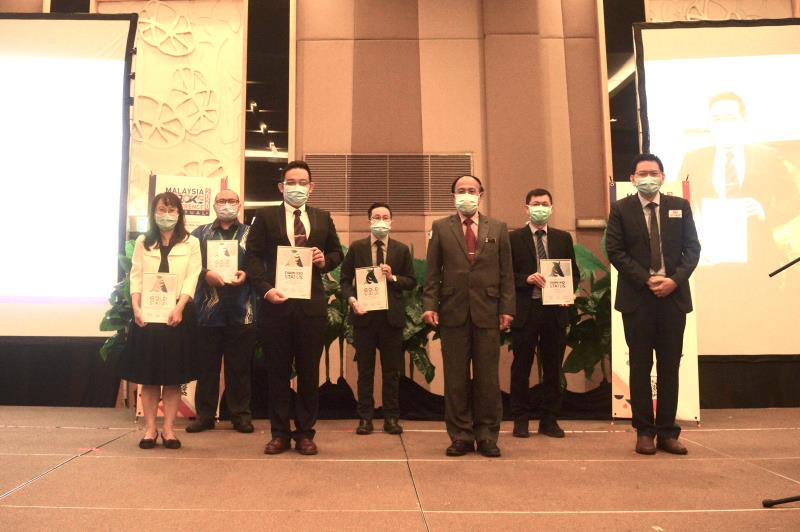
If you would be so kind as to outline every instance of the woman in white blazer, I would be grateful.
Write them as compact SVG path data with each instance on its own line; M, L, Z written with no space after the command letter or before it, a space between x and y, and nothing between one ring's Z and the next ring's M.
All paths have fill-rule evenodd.
M135 244L130 275L130 291L134 318L120 365L122 378L140 385L146 431L138 446L143 449L156 447L158 437L157 418L159 399L163 399L164 417L161 437L166 448L178 449L181 445L174 432L174 423L181 400L181 385L196 379L197 375L196 348L196 316L192 300L202 265L199 240L186 232L184 212L179 197L169 192L156 195L152 202L147 233L138 237ZM175 277L176 306L168 313L167 323L145 323L142 311L142 295L146 273L172 273ZM170 289L163 285L165 291Z

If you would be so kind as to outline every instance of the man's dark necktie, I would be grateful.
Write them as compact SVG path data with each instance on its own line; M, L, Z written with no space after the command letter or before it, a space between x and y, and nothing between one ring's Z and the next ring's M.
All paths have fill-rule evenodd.
M650 229L649 233L650 237L650 259L651 269L653 272L657 272L662 268L660 235L657 212L656 208L659 206L655 203L651 202L646 206L650 211Z
M385 261L383 246L383 242L380 240L376 240L375 244L376 246L376 265L382 265Z
M474 262L476 257L476 253L477 241L476 236L471 227L474 222L471 218L466 218L463 223L465 226L465 242L468 254L467 255L470 263Z
M302 247L306 245L307 239L305 228L302 222L301 217L301 211L298 209L294 211L294 245L297 247Z
M547 259L547 253L544 244L543 238L546 233L544 230L540 229L535 231L535 242L537 255L537 259ZM532 295L534 299L540 299L542 296L541 288L534 286ZM539 269L537 266L537 272Z
M738 173L734 159L734 155L732 150L728 149L726 152L725 171L725 185L726 193L729 194L736 191L740 188Z

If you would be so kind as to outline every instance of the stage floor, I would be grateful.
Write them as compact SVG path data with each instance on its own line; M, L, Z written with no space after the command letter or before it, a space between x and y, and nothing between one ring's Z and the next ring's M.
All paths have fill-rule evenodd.
M196 434L179 433L185 448L174 452L160 447L145 452L136 446L143 433L128 411L108 409L0 407L0 530L173 530L493 530L800 530L800 502L774 509L762 509L761 499L800 495L800 409L705 410L701 427L685 422L682 440L689 449L689 456L641 456L633 453L634 435L629 424L600 421L563 421L566 439L557 440L535 435L527 440L510 437L511 423L504 423L500 441L503 458L489 460L476 455L450 459L443 454L449 442L441 422L405 422L402 437L385 435L355 436L353 421L320 421L316 439L321 453L307 458L292 451L272 458L261 453L268 436L268 422L257 420L255 434L239 434L222 422L217 430Z

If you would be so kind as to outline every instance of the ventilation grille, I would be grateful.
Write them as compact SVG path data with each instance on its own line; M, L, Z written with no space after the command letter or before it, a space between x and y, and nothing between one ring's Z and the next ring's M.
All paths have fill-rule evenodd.
M448 212L452 210L451 183L458 176L472 173L472 154L431 155L423 154L306 154L305 160L311 168L314 177L315 187L312 205L337 213L362 213L375 201L389 202L394 212L420 214Z

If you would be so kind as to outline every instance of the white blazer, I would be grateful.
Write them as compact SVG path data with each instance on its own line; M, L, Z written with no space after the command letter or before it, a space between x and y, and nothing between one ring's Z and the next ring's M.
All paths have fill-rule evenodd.
M185 294L193 299L199 275L202 268L202 260L199 241L196 237L190 235L187 241L174 244L168 255L169 273L176 275L178 296ZM144 243L145 235L141 235L136 239L132 260L132 266L130 274L130 293L142 293L143 273L157 273L161 262L161 253L160 248L154 246L149 250L145 248Z

